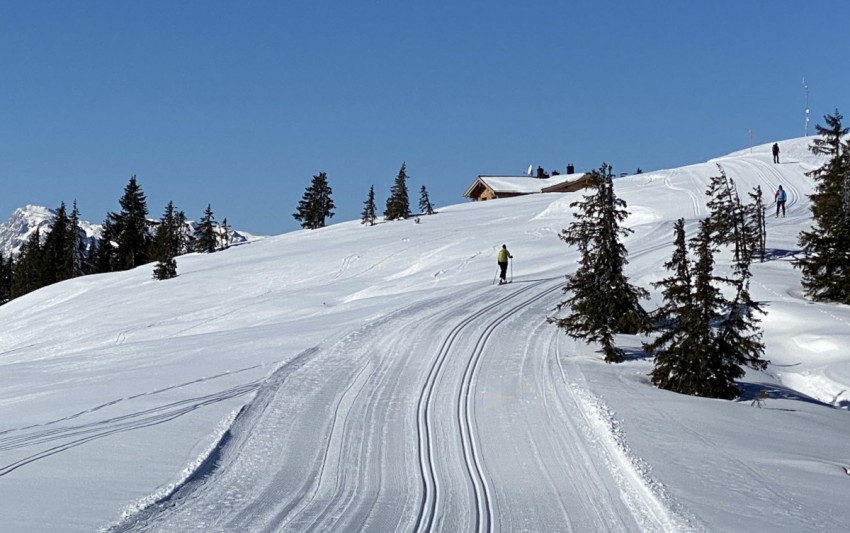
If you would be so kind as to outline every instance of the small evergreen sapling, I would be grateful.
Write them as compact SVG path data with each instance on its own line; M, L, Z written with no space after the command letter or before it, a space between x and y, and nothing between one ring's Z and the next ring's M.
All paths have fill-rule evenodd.
M420 192L419 208L421 213L426 215L430 215L434 213L433 207L429 199L429 196L425 185L422 185Z
M367 198L364 202L364 208L361 214L361 223L371 226L375 225L377 217L376 214L376 207L375 202L374 185L371 185L369 191Z

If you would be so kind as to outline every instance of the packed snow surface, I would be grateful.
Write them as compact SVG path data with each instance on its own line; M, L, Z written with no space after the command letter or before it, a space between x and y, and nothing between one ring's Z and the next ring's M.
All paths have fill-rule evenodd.
M355 221L258 240L216 254L179 257L177 279L153 281L149 265L125 272L79 278L42 289L0 307L0 530L17 532L136 531L658 531L847 531L849 522L850 462L850 307L804 300L797 271L792 266L798 232L810 226L808 171L822 163L807 152L808 138L782 142L782 164L772 164L769 144L696 165L615 179L615 191L629 206L629 279L652 292L650 310L662 301L650 284L660 279L672 250L673 222L683 216L690 237L707 212L705 190L719 163L742 195L760 185L769 204L779 183L788 191L787 218L768 218L768 258L753 267L752 295L764 303L763 330L769 369L745 375L739 401L701 399L659 390L648 381L653 362L640 351L640 337L617 338L630 357L620 365L604 364L596 346L575 342L545 321L562 299L563 276L574 271L578 254L558 239L582 193L546 194L444 207L436 215L366 227ZM508 286L494 285L497 249L504 243L513 255Z

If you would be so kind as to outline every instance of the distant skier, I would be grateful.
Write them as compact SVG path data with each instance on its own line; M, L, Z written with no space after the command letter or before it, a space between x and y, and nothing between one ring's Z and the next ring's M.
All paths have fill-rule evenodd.
M499 284L507 283L506 274L507 274L508 260L513 258L507 249L505 244L503 244L497 255L497 260L500 270L500 279Z
M773 159L774 164L779 164L779 155L780 151L778 143L774 143L772 147Z
M782 213L782 217L785 217L786 193L780 184L778 189L775 193L776 209L776 217L779 217L780 209Z

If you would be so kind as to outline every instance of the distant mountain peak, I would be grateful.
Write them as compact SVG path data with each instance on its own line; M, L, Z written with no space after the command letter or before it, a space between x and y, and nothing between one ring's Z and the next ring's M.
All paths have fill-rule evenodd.
M9 219L0 225L0 252L6 257L17 255L22 247L37 228L42 231L42 238L52 223L55 216L54 210L41 206L27 205L24 207L15 209ZM102 224L94 224L84 220L79 220L80 227L85 234L85 240L92 241L100 237ZM236 244L259 239L260 237L234 230L230 230L230 244ZM188 224L194 228L195 223L189 220Z

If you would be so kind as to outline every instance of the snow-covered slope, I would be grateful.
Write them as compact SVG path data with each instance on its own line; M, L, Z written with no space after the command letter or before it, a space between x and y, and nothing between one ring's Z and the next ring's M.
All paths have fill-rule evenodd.
M37 291L0 308L0 522L9 531L85 531L110 527L117 531L516 531L837 531L846 529L850 513L841 496L847 488L850 364L850 310L843 306L809 303L800 296L799 275L790 264L799 230L808 226L809 170L819 163L807 153L805 138L782 142L783 164L772 165L769 144L697 165L616 179L616 191L629 205L631 281L650 289L671 251L673 221L684 216L691 233L706 212L704 191L719 162L743 192L759 184L769 199L779 183L789 192L788 217L768 220L769 261L754 267L753 295L765 303L764 334L770 369L745 376L742 401L730 402L681 396L653 388L647 379L653 363L640 354L640 338L619 338L632 355L625 364L605 365L594 347L575 343L544 321L561 298L563 275L574 270L577 255L556 237L570 223L572 195L540 195L440 208L438 215L365 227L356 221L261 240L219 253L179 257L179 277L165 282L151 280L151 268L75 279ZM494 286L496 251L504 242L514 256L511 285ZM762 409L750 404L761 389L768 393Z

